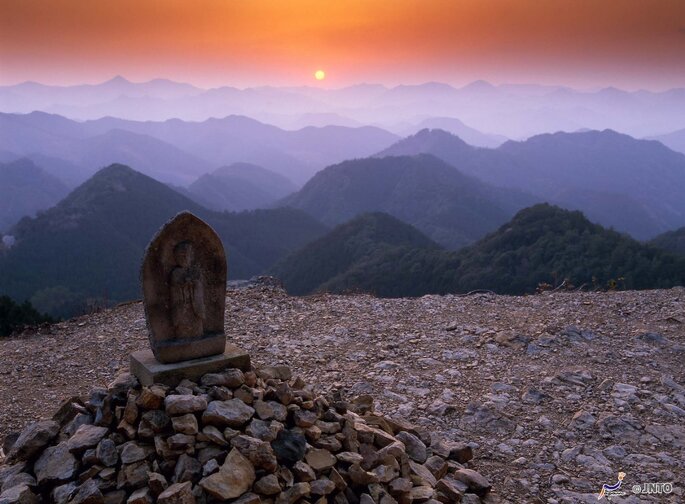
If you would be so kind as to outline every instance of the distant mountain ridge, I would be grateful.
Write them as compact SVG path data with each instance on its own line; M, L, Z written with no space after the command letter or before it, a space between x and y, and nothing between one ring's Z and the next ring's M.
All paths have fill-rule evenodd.
M302 209L328 225L338 225L364 212L384 212L414 226L443 246L456 248L471 242L505 222L518 210L535 202L534 198L520 191L499 189L466 175L432 155L423 154L415 156L402 156L353 160L330 166L318 173L299 191L281 201L280 205Z
M34 215L37 211L46 209L54 205L69 192L67 186L55 177L47 173L30 160L25 158L7 163L0 163L0 235L23 217L29 215Z
M236 163L220 168L199 178L188 187L188 194L199 203L208 208L220 211L240 211L271 207L276 201L297 190L297 186L291 181L285 177L259 166L246 163Z
M608 130L538 135L522 142L509 141L496 149L476 148L467 144L457 137L441 130L423 130L380 152L377 156L398 155L433 154L466 174L493 185L527 191L538 196L539 201L551 201L569 208L582 210L600 223L627 232L640 239L648 239L663 231L681 226L685 223L685 200L679 196L685 189L685 157L654 141L639 140ZM624 210L618 206L614 212L609 204L612 200L628 207Z
M656 140L662 143L671 149L678 152L685 154L685 128L663 135L648 137L649 140Z
M186 186L201 175L221 166L242 162L258 165L276 172L298 183L303 183L318 170L349 158L365 157L395 142L399 137L382 129L368 126L353 128L340 126L310 127L295 131L288 131L242 116L231 116L199 122L187 122L176 119L163 122L146 121L140 122L107 117L93 121L77 122L56 115L35 112L25 115L0 113L0 149L22 156L40 155L65 160L81 167L90 175L103 166L116 162L123 162L161 181Z
M159 182L122 165L112 165L101 170L55 206L33 219L25 217L11 231L17 241L11 249L0 252L0 292L20 301L30 299L39 310L58 315L72 314L89 298L120 301L139 297L138 273L144 247L162 224L181 211L190 211L209 223L221 237L229 258L229 278L246 278L262 272L289 252L322 235L327 230L324 226L302 212L291 209L262 210L242 213L218 213L206 209Z
M595 90L576 90L568 87L531 84L493 84L481 80L459 87L437 82L389 87L376 84L361 84L335 89L305 86L293 87L264 86L241 89L229 86L206 89L161 79L136 84L118 76L102 84L69 86L48 86L36 83L0 86L0 111L26 113L39 110L82 120L113 116L142 121L148 120L161 121L174 118L196 121L232 115L243 115L284 128L322 125L320 118L327 114L338 118L327 124L376 125L388 129L394 124L413 124L416 117L457 117L472 128L518 139L550 131L575 131L581 128L600 130L609 128L639 137L652 136L683 128L682 118L685 113L685 92L682 88L656 92L642 90L629 92L614 88Z

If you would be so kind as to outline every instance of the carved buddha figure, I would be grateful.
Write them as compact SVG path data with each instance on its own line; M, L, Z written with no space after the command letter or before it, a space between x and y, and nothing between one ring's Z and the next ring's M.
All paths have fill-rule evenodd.
M181 241L174 247L173 254L176 265L170 273L170 310L175 339L183 339L201 337L204 332L205 311L204 292L204 283L201 270L193 263L193 245L191 241Z

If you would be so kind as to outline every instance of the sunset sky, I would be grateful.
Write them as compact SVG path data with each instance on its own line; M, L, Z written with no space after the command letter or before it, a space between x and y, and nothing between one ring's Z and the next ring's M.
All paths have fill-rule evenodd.
M589 87L612 85L629 89L685 86L685 0L291 0L127 0L105 1L81 0L0 0L0 84L10 84L31 80L52 84L97 83L118 74L136 82L162 77L203 86L310 85L337 87L362 82L392 84L440 81L460 86L478 78L495 82L532 82ZM316 81L313 73L320 68L326 72L325 80Z

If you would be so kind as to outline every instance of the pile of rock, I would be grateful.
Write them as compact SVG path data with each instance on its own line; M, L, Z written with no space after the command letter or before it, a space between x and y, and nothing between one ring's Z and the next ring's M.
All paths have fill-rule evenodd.
M374 413L371 396L361 396L347 402L337 398L319 397L286 367L278 366L243 372L235 368L205 375L196 383L186 380L174 388L156 384L144 388L129 374L120 375L108 388L94 389L86 402L73 397L52 418L28 426L11 445L4 465L0 465L0 504L45 502L68 503L178 504L216 502L293 504L298 503L411 503L492 502L489 482L477 472L464 466L473 457L469 445L433 439L431 434L400 419L385 418Z

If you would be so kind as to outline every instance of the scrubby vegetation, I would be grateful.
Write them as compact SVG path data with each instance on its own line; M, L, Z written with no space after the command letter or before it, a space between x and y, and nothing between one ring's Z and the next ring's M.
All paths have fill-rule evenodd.
M14 331L24 327L54 321L51 317L40 313L27 301L21 304L17 304L9 296L0 296L0 337L7 336Z

